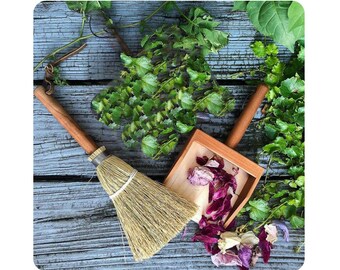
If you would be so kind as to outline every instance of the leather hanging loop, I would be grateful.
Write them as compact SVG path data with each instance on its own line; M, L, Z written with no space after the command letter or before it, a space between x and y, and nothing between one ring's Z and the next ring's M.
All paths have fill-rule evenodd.
M60 63L72 56L78 53L87 46L86 42L79 47L67 53L55 61L48 64L45 68L45 76L43 82L43 86L47 95L52 95L55 91L54 82L54 67L58 66Z

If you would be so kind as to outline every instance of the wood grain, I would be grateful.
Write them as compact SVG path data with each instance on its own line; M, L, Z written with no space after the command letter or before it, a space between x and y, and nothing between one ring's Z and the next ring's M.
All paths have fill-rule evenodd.
M229 44L217 53L209 55L207 59L214 75L218 79L228 79L230 73L243 72L258 67L259 61L253 54L249 46L256 39L262 39L243 12L232 12L232 2L224 1L201 1L193 2L185 1L178 4L184 10L190 7L198 5L205 7L220 23L219 29L230 34ZM34 65L53 50L66 44L79 36L79 32L81 21L81 14L69 11L64 2L44 2L37 5L34 12ZM69 80L101 80L106 79L110 80L118 77L122 66L119 55L121 51L120 46L114 38L92 38L87 41L88 45L86 49L62 64L62 75ZM115 1L110 15L118 25L126 25L143 19L159 7L162 2L152 1L147 2ZM138 27L119 29L119 32L133 52L140 52L140 42L143 36ZM166 14L161 12L154 16L148 23L150 29L154 29L162 24L178 22L178 11L173 11ZM95 15L91 15L93 31L99 31L103 28L102 20ZM280 47L279 59L288 60L291 54L287 49ZM34 75L34 79L39 80L43 78L43 68L41 67ZM87 24L84 34L91 33ZM151 30L145 28L147 32Z
M193 222L188 224L186 233L183 238L182 233L175 237L170 243L151 259L140 263L135 263L130 252L125 238L122 238L119 225L113 205L99 183L66 183L58 182L44 183L34 183L34 261L40 269L150 269L213 269L214 267L209 256L201 243L190 241L198 225ZM294 253L293 248L303 240L304 230L290 230L290 242L284 242L281 233L279 239L275 244L269 264L264 264L261 259L255 269L299 269L304 261L304 250L300 253Z
M90 180L95 176L95 167L87 161L85 153L70 136L55 120L38 101L34 99L34 175L38 177L34 184L34 261L39 269L208 269L215 268L201 243L195 243L190 240L197 228L194 222L189 223L185 237L180 234L155 256L150 260L140 263L135 263L129 250L126 239L122 235L114 207L98 182L77 182L79 178ZM189 136L183 135L174 153L157 161L145 158L139 149L133 150L126 149L120 138L121 129L114 131L97 121L96 116L91 110L90 103L94 96L105 87L101 84L118 78L122 67L118 42L112 38L90 38L86 49L61 64L61 75L75 86L56 87L55 96L58 100L88 134L97 142L106 146L109 150L152 178L163 180ZM249 47L254 40L263 39L255 30L244 13L231 11L233 3L225 1L195 2L184 1L179 3L181 10L196 5L204 6L222 24L218 27L224 31L230 33L229 44L217 54L211 55L207 58L214 76L223 84L227 84L236 101L235 110L222 118L217 118L205 113L200 113L197 127L223 143L240 113L255 87L245 85L246 75L234 80L229 74L236 72L243 72L257 67L261 61L255 58ZM67 9L65 2L47 2L38 3L34 11L34 65L55 49L69 42L78 36L81 22L81 15ZM269 264L258 263L255 269L299 269L304 262L304 250L300 253L293 253L293 247L304 241L304 230L290 230L291 241L287 243L280 237L273 251ZM143 19L157 8L162 3L154 1L147 2L115 1L110 14L116 23L122 25L136 22ZM261 116L259 109L253 121L237 148L238 152L266 168L268 160L262 157L256 160L259 151L266 141L263 131L256 129L256 122ZM142 35L136 27L120 29L119 32L133 52L139 52ZM166 14L160 12L147 23L153 29L165 23L178 22L177 10ZM267 174L273 179L287 175L287 169L274 163ZM93 31L102 30L102 21L97 15L91 15ZM280 47L279 59L287 61L291 55L287 49ZM43 66L34 73L34 80L42 80L44 75ZM90 34L89 27L87 23L84 34Z
M124 146L120 137L121 129L113 130L104 125L97 120L95 115L91 110L91 101L96 94L106 86L67 86L65 87L57 87L55 95L56 98L77 122L98 144L106 146L109 151L132 164L134 168L138 169L149 176L165 176L169 171L176 157L180 152L189 136L188 134L183 136L175 150L172 154L157 161L153 161L143 155L139 149L128 149ZM84 176L89 178L94 174L95 170L94 166L87 161L85 153L72 138L56 121L38 101L34 100L34 171L35 175L75 175ZM236 100L235 110L220 119L207 114L199 114L197 127L220 141L224 141L245 104L254 90L254 86L227 86ZM261 130L255 129L256 121L262 116L259 109L253 121L237 148L238 152L262 166L266 166L267 160L262 158L257 162L257 155L264 143L265 139ZM277 165L273 165L268 175L286 175L286 169Z

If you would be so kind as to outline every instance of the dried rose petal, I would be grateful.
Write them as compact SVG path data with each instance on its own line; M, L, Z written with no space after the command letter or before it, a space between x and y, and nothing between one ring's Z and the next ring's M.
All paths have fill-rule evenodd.
M272 243L276 242L278 238L277 235L278 234L276 226L272 224L266 224L264 227L267 234L266 240L271 243Z
M267 234L263 226L258 236L259 240L259 242L258 246L260 247L264 263L268 263L270 256L271 249L272 245L270 242L266 240L267 236Z
M205 227L206 225L207 227L207 217L206 217L202 215L202 216L199 222L199 228L201 229Z
M224 187L219 188L217 191L215 191L212 197L212 200L215 201L218 199L222 198L226 196L228 191L228 188Z
M289 231L286 225L284 225L286 224L280 221L274 221L273 224L280 228L282 230L284 239L287 242L289 242Z
M209 204L212 200L212 196L213 197L215 191L213 182L209 182L209 199L208 197Z
M246 246L242 246L238 251L238 256L240 259L244 268L249 269L250 265L251 258L252 256L252 252L251 248L250 248Z
M206 185L213 180L214 176L212 172L210 172L207 168L203 167L195 167L193 170L189 171L189 175L187 179L189 180L191 184L195 185L202 186Z
M225 232L220 235L220 239L218 241L218 246L222 253L224 253L229 249L240 244L241 240L241 239L236 232L232 232L226 231L228 232Z
M240 235L241 239L241 244L246 246L250 248L251 248L259 243L259 238L255 236L254 232L253 231L249 231Z
M216 267L223 266L242 266L242 263L240 259L235 253L231 251L227 251L225 254L219 253L216 254L210 257L214 265L218 266Z
M204 157L196 157L196 160L197 164L201 165L199 166L204 166L208 161L210 159L206 156L202 156Z
M211 160L212 160L216 161L219 165L218 167L219 169L223 169L224 167L224 162L223 158L216 155L214 155Z
M211 236L217 236L222 232L224 232L224 227L218 224L208 223L200 232L200 234Z
M208 167L215 168L219 168L220 164L218 161L212 159L210 160L203 166Z
M236 192L237 186L237 182L235 176L234 176L230 174L228 174L229 178L228 186L229 185L232 189L234 194Z
M253 251L251 261L250 266L253 267L255 266L258 260L261 255L261 249L257 246Z
M224 199L222 205L217 208L216 212L212 213L211 216L212 220L217 220L219 218L223 218L231 209L231 200L232 196L233 195L229 194ZM218 201L222 199L224 198L222 198L218 200Z

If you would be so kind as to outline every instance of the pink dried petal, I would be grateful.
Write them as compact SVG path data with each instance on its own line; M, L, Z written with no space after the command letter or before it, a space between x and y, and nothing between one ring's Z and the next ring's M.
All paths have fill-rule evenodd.
M214 176L212 172L210 172L207 168L203 167L195 167L194 169L189 171L189 174L187 178L190 182L191 184L199 186L203 186L208 184L208 183L212 181Z
M214 265L218 266L216 267L223 266L242 266L242 263L240 259L235 253L231 251L227 251L225 254L219 253L216 254L210 257Z
M217 162L218 162L219 166L217 167L220 169L224 168L224 162L223 158L216 155L214 155L211 160L213 160Z
M206 217L202 215L202 216L199 222L199 228L201 229L207 226L208 223L206 222L208 221L207 217Z
M203 166L208 167L215 168L219 168L220 164L220 163L215 160L212 159L210 160Z

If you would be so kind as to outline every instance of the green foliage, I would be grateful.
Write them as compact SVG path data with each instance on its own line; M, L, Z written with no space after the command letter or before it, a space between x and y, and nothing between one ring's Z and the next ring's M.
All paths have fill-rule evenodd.
M67 5L70 10L73 10L82 13L88 13L95 10L100 10L107 9L111 8L111 1L66 1Z
M260 189L254 193L252 199L242 211L243 214L247 213L250 218L249 224L256 222L261 222L265 223L272 219L279 219L283 218L289 221L293 228L302 228L304 225L303 213L304 209L304 185L305 181L304 172L304 82L304 56L304 47L299 44L296 48L297 50L289 62L290 63L282 63L278 58L278 47L274 44L265 45L262 41L257 41L250 45L256 57L263 59L263 63L259 68L263 75L263 79L270 87L267 97L268 102L265 117L259 122L259 127L263 129L269 141L263 148L263 154L269 157L269 162L267 170L270 170L270 163L277 163L286 167L290 178L283 181L269 182L264 183ZM258 208L254 206L254 202L261 202L261 205L266 204L268 211L259 212Z
M235 1L233 10L238 11L246 11L250 20L255 28L257 30L264 35L272 38L276 42L287 47L292 52L294 52L295 42L304 39L304 9L298 2L284 1Z
M196 111L206 111L220 117L233 108L234 102L227 89L218 85L216 81L212 79L210 68L204 57L210 53L215 53L227 44L229 35L216 29L219 24L202 8L192 8L187 15L182 14L185 20L177 25L165 25L157 29L152 33L145 36L141 41L142 51L136 58L124 54L120 55L125 68L121 73L121 80L116 86L107 88L99 93L92 102L92 107L99 115L99 120L110 127L115 128L119 126L123 126L122 138L126 146L131 147L140 146L145 155L156 159L171 152L175 147L181 134L189 133L196 125Z

